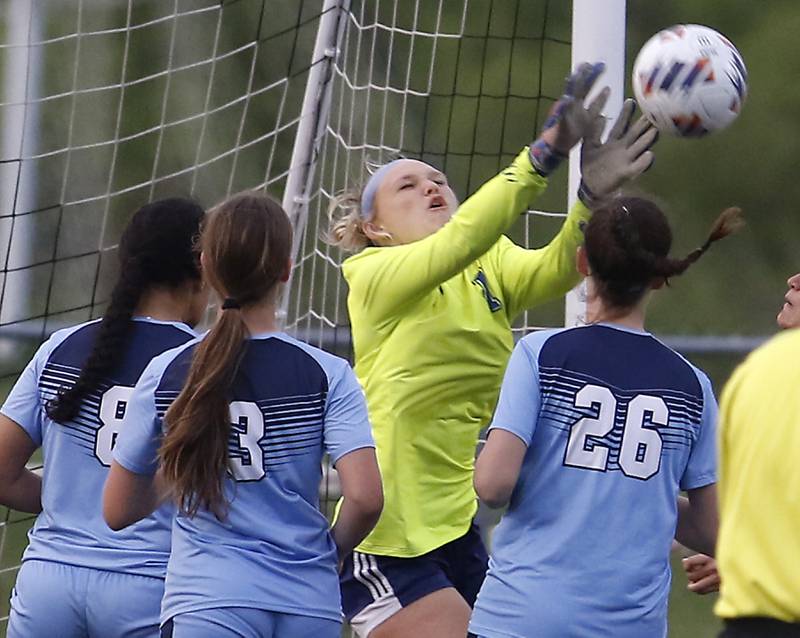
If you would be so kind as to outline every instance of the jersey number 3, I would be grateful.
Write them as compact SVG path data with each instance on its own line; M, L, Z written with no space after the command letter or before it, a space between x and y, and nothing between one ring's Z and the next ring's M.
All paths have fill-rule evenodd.
M645 422L648 416L650 424L664 426L668 424L669 411L663 399L657 396L638 394L629 401L623 429L618 461L621 471L627 476L643 480L650 478L659 471L662 446L662 438L655 428L647 426ZM610 448L598 440L609 434L614 428L618 401L607 387L589 384L575 394L574 406L581 408L596 408L597 416L582 418L571 426L564 462L565 465L604 472L607 468Z
M240 401L235 401L230 404L230 412L232 428L231 432L233 440L229 456L229 470L234 479L238 481L256 481L262 479L265 475L263 452L259 444L260 439L265 435L265 426L264 417L258 405L252 402Z

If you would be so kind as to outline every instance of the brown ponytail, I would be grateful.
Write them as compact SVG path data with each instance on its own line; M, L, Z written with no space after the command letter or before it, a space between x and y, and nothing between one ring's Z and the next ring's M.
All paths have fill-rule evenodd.
M165 437L159 453L165 479L171 486L180 510L192 517L202 507L222 521L228 510L223 488L223 480L229 464L228 446L231 428L229 409L231 387L246 349L248 333L239 309L262 301L275 291L289 263L293 231L286 214L276 202L260 194L244 193L232 197L209 212L201 240L204 274L210 284L226 302L226 306L212 328L196 348L184 387L165 415Z
M669 278L683 273L707 251L712 244L740 229L744 224L741 208L728 208L719 215L704 243L681 260L669 257L673 236L665 215L654 202L637 197L619 197L595 211L585 230L585 246L589 263L601 297L612 306L625 309L636 304L655 280L668 282Z

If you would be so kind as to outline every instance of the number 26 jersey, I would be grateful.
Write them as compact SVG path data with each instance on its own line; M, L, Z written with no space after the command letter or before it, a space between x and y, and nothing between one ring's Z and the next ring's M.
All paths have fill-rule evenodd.
M564 638L613 635L621 638L664 637L670 580L669 554L677 520L678 491L700 488L716 482L715 439L716 402L707 376L648 333L608 323L529 334L516 346L508 365L492 427L506 430L521 438L528 448L508 510L494 534L488 575L477 601L470 630L480 634L489 627L507 636L536 636Z
M93 321L55 332L40 348L20 376L0 411L18 424L43 451L44 465L42 492L42 510L29 534L29 543L22 560L41 560L128 574L164 578L170 549L170 531L174 508L170 505L163 506L151 516L120 532L111 531L102 517L102 492L130 394L144 369L153 357L193 339L197 335L186 324L135 317L120 364L83 398L77 417L65 423L53 422L45 412L47 402L74 384L94 343L101 321Z

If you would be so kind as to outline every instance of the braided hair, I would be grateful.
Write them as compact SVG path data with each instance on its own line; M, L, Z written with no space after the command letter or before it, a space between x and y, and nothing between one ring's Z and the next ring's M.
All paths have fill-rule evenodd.
M199 259L194 248L205 211L196 202L182 198L170 198L145 205L136 212L123 233L119 245L120 273L111 294L110 302L100 324L91 350L73 386L62 389L46 406L47 415L54 421L62 423L74 419L85 396L114 370L124 356L129 335L133 326L132 317L143 295L154 286L178 287L186 282L200 279Z
M654 282L668 283L671 277L682 274L706 252L712 244L736 231L744 225L740 208L728 208L719 215L703 244L681 259L669 257L673 237L666 216L655 203L639 197L619 197L595 211L585 230L585 250L600 297L614 307L629 308L638 302Z

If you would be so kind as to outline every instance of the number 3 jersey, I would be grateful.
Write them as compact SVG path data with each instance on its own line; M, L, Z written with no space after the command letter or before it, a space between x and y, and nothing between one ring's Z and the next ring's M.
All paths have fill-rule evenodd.
M279 333L267 333L250 337L230 391L229 472L222 485L229 505L226 519L221 521L202 508L193 518L179 514L174 521L172 553L168 567L162 611L163 622L181 613L221 607L244 607L341 620L336 551L327 520L319 509L319 488L322 477L321 459L326 452L334 464L344 455L359 448L374 447L362 389L347 361ZM123 433L113 455L120 464L132 472L148 475L157 471L156 453L162 438L163 416L184 385L197 341L157 357L144 373L131 398Z
M114 371L86 395L75 418L67 423L54 422L46 415L45 406L59 391L73 386L94 343L101 322L95 321L55 332L39 349L19 378L0 411L17 423L43 451L44 465L41 512L29 533L29 543L22 560L41 560L130 574L164 578L170 547L170 526L174 508L165 506L148 518L120 532L110 531L102 516L102 494L116 440L133 386L153 356L192 340L196 335L186 324L135 318L121 361Z
M604 323L582 327L534 333L522 339L514 350L507 369L491 427L506 430L521 438L528 448L508 510L494 534L488 576L478 597L470 631L487 636L582 638L590 635L633 638L665 636L670 576L669 556L677 520L678 493L715 483L715 422L717 405L707 376L648 333Z

